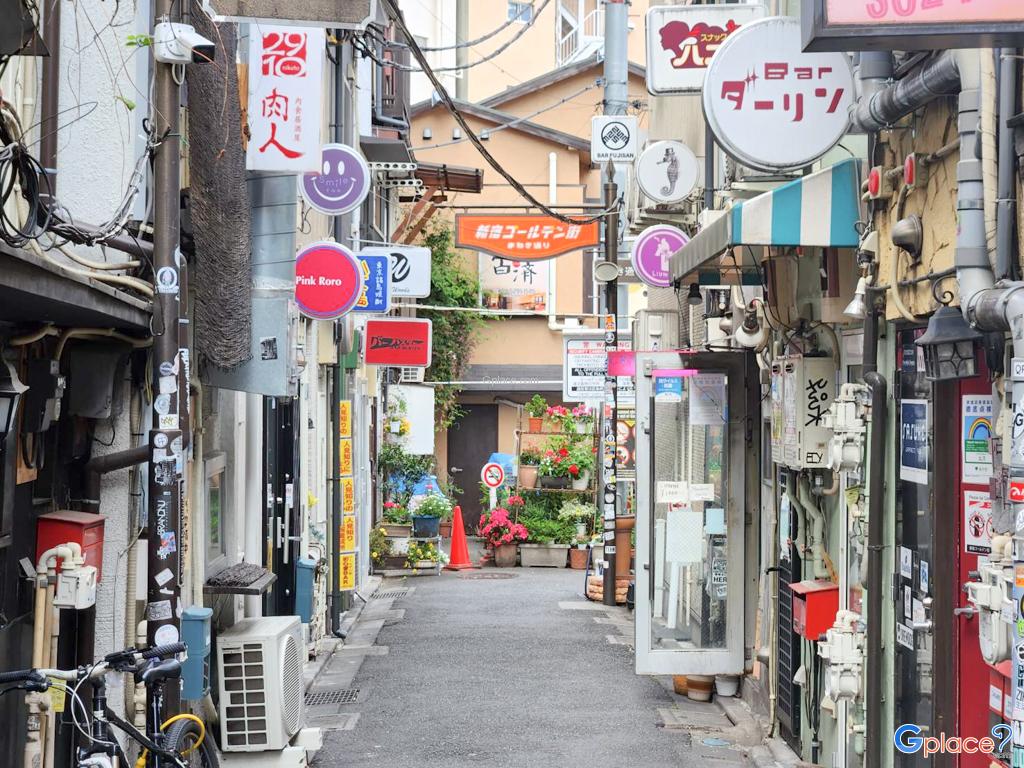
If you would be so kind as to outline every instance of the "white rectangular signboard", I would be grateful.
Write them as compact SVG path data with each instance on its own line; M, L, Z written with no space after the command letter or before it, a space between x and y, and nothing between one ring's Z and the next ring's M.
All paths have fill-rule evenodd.
M389 244L381 246L367 246L359 248L359 255L388 255L390 259L390 294L392 298L424 298L429 296L431 287L431 250L426 247Z

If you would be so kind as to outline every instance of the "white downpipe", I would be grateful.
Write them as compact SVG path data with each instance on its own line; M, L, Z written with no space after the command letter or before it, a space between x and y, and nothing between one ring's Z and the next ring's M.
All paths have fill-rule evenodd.
M992 49L982 49L980 53L981 83L980 122L979 138L981 143L981 154L984 195L984 214L985 230L989 261L994 264L996 245L997 220L998 159L997 138L998 124L997 107L996 66Z
M825 516L818 506L817 502L810 493L809 483L804 479L799 479L798 484L798 493L800 504L803 508L805 513L811 520L811 535L809 545L812 553L813 563L813 571L815 579L825 579L830 577L825 563L825 548L824 544L825 528Z
M205 549L199 542L205 540L205 536L197 536L196 532L207 530L208 525L205 494L205 485L203 389L194 367L191 384L195 391L195 402L193 418L192 464L191 471L191 529L193 533L193 540L190 544L189 573L193 605L199 606L203 605L203 586L206 580L205 573L206 554Z
M262 523L265 512L263 507L262 448L263 421L262 396L250 393L246 395L246 411L245 468L247 493L244 508L244 558L246 562L262 566ZM262 600L260 596L246 596L244 612L246 618L258 618L262 616Z
M558 322L556 313L557 295L557 272L558 266L557 259L549 261L548 282L548 329L554 332L560 332L565 329L566 325ZM557 156L556 152L550 152L548 157L549 163L548 204L553 206L557 204Z

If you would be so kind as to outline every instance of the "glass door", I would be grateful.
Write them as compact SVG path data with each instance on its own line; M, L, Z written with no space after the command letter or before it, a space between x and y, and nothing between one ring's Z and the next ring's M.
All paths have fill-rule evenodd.
M639 674L741 674L744 669L745 624L744 618L746 487L757 488L759 405L757 380L748 381L748 366L755 366L745 353L640 353L637 360L638 433L637 437L636 616L636 666ZM748 519L758 520L755 507Z

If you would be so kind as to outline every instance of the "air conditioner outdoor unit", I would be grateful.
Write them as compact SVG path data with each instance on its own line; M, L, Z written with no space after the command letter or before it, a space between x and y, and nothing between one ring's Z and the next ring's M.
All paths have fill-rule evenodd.
M399 384L423 383L424 379L425 369L421 367L401 367Z
M263 751L283 749L301 728L304 720L303 659L302 629L299 616L281 616L243 619L221 634L217 642L221 746L224 751Z

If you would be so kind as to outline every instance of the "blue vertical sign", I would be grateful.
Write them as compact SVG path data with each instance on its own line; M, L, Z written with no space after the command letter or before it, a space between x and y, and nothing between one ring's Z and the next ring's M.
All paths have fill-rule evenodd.
M353 308L354 311L372 313L386 313L390 308L390 298L389 255L358 255L363 278L364 289L357 303Z
M929 405L927 400L915 399L903 399L900 405L900 428L901 452L900 479L918 484L927 485L929 481Z

